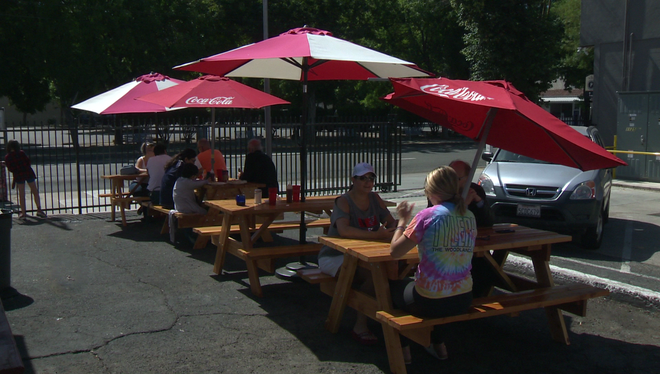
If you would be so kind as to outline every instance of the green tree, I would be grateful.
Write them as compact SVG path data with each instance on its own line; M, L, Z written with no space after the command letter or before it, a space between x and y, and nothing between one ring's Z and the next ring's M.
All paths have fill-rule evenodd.
M457 11L460 24L466 28L467 32L464 37L466 46L462 51L470 65L471 79L480 80L503 79L511 82L532 100L537 100L540 94L549 88L552 81L557 77L562 55L561 42L563 35L562 24L554 14L549 12L550 0L501 0L497 1L475 0L452 0L452 4Z
M593 69L594 57L592 48L580 48L579 44L580 32L581 0L560 0L553 3L551 13L556 15L560 19L564 26L565 33L561 44L563 55L559 69L559 75L564 80L566 88L575 87L580 88L584 86L586 76L593 73Z
M2 2L0 6L0 25L0 67L0 96L7 96L12 104L24 113L24 121L27 114L33 114L44 109L45 105L50 101L50 84L47 78L47 63L43 57L43 49L47 47L47 43L44 43L43 35L46 31L47 20L44 19L41 4L33 1L21 1L17 0Z

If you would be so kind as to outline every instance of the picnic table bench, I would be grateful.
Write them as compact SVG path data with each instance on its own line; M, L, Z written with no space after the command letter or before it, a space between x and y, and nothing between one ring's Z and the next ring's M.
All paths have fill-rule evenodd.
M562 310L579 315L585 315L587 299L608 295L609 291L587 285L555 285L549 267L551 244L570 241L570 236L515 225L501 224L493 228L479 228L479 236L474 251L474 256L484 256L498 276L497 285L504 293L474 300L469 311L461 315L443 318L425 319L394 309L388 279L399 279L407 275L411 265L419 261L416 248L396 260L390 256L390 243L386 241L372 241L327 237L320 237L319 241L344 253L342 267L336 280L321 276L321 291L332 295L333 299L325 327L332 332L338 331L344 309L349 306L382 324L390 367L393 373L406 373L399 337L403 335L425 346L430 345L430 332L435 325L505 314L514 315L522 311L541 308L545 309L552 338L565 344L570 344ZM531 257L534 268L536 279L532 280L506 273L503 267L510 251ZM351 285L358 266L370 269L373 278L375 297L352 288ZM403 270L393 278L387 267L397 261ZM510 228L512 232L498 233L501 228Z
M212 209L216 209L222 213L223 223L219 229L212 230L212 238L217 247L216 258L213 272L221 276L224 265L225 255L229 253L246 262L250 287L253 294L259 297L263 296L258 273L259 268L269 272L274 272L274 259L317 254L322 245L318 243L308 243L302 242L293 245L255 246L258 239L267 237L270 230L281 229L300 229L302 222L274 222L275 218L287 212L317 212L330 211L333 207L336 196L327 196L323 197L309 197L304 201L288 203L283 200L278 200L274 206L267 203L255 204L254 199L246 199L246 206L238 206L234 201L224 200L214 200L205 202ZM311 227L329 227L329 219L322 219L310 222ZM234 233L238 234L239 238L229 237ZM202 232L206 229L202 228L197 232Z
M124 182L147 176L147 174L137 174L133 175L103 175L102 178L110 180L111 184L111 188L109 193L99 194L99 197L111 199L111 221L115 221L115 214L116 208L119 208L123 226L127 226L125 210L129 208L132 203L136 203L139 204L145 201L149 201L150 197L140 197L132 196L132 191L124 191Z

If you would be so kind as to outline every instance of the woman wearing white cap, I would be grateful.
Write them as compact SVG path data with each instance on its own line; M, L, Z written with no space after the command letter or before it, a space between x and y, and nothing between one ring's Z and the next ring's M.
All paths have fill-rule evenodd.
M395 220L378 194L372 191L376 176L373 167L367 163L360 163L355 166L352 176L352 184L349 191L336 199L331 218L331 224L328 235L354 239L391 239L395 226ZM343 262L343 253L324 245L320 251L318 261L321 271L332 276L336 276ZM352 337L363 345L372 345L377 343L377 339L368 329L366 316L358 312L358 317L352 332ZM358 287L363 291L369 291L373 289L370 274L361 274L365 269L359 269L355 279L362 284Z

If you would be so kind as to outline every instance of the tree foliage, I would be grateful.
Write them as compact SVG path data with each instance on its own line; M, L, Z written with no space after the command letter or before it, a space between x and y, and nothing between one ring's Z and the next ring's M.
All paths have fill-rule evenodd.
M58 100L63 108L129 81L137 76L155 71L181 79L191 78L196 74L171 70L173 66L262 40L262 2L258 0L64 0L57 1L7 0L0 2L0 95L7 95L13 104L26 113L39 112L51 98ZM557 17L562 14L570 15L571 9L547 13L548 1L534 0L274 0L269 2L269 30L271 36L305 25L331 31L336 36L415 63L436 75L464 79L507 79L531 97L536 97L560 71L567 76L571 75L569 57L560 65L560 59L573 47L574 37L562 40L562 26ZM317 103L323 103L319 114L342 114L386 113L392 109L378 98L392 90L388 82L314 82L310 89ZM295 115L300 113L302 96L299 82L271 80L272 92L295 104L283 108ZM261 80L246 80L250 85L259 85ZM569 6L580 0L561 0ZM565 21L566 29L575 30Z
M586 76L593 73L593 65L594 61L593 48L580 48L579 44L580 32L581 0L559 0L554 3L551 12L557 16L563 24L565 32L561 43L562 51L562 58L559 69L559 74L565 82L566 88L575 87L579 88L584 87Z
M475 0L451 0L457 12L460 24L467 28L464 37L466 45L462 52L466 57L471 66L471 78L475 80L484 80L503 79L511 82L532 100L538 99L540 93L548 89L551 82L558 76L558 69L561 58L561 40L563 33L562 24L554 14L549 12L550 0L501 0L497 1Z

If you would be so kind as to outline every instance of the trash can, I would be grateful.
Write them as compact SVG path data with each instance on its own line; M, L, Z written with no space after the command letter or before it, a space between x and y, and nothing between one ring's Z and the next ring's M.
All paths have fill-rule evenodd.
M13 210L8 209L1 209L0 212L0 294L4 295L9 292L10 294L11 286L10 288L11 280L11 239L12 217Z

